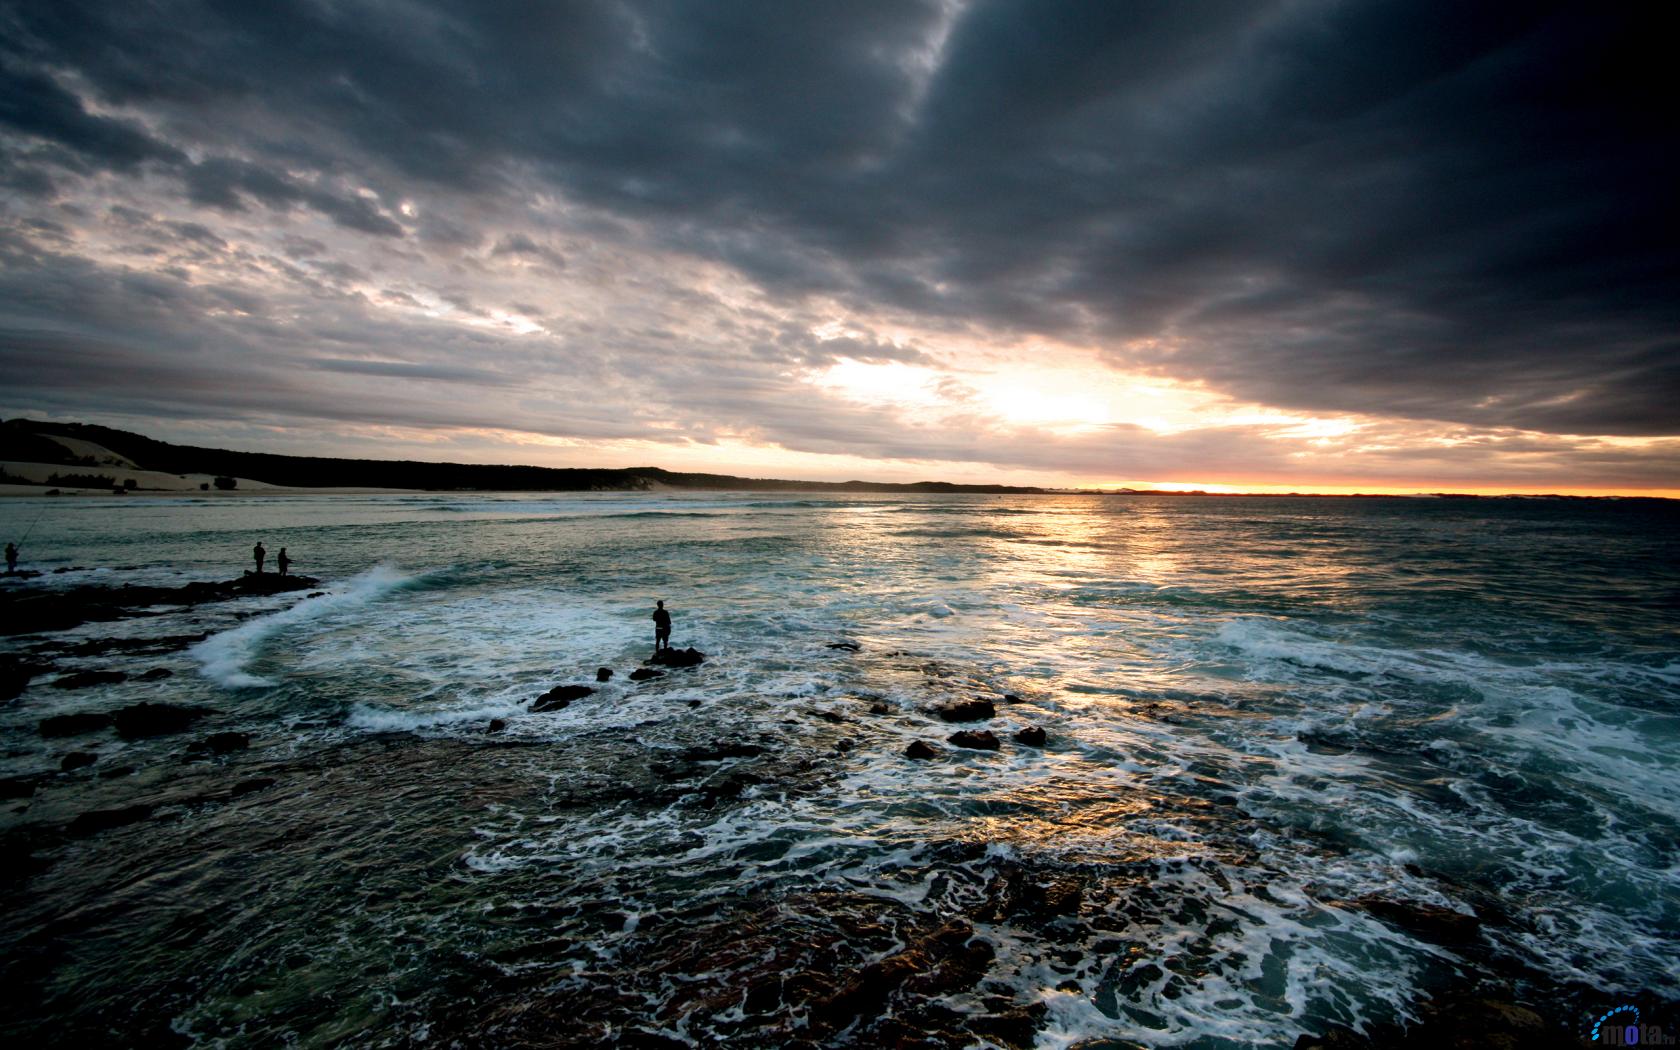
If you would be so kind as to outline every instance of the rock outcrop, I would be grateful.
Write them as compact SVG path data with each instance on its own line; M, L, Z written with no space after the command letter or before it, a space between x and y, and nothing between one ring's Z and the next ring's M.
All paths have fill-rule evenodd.
M119 736L126 741L186 731L195 721L212 713L209 709L168 704L141 703L120 709L112 714L112 722Z
M647 662L651 664L668 667L679 668L698 666L704 662L707 655L691 647L684 649L669 648L660 650Z
M1000 741L994 733L988 730L961 730L951 735L948 739L953 746L970 749L995 751L1000 749Z
M550 689L535 700L530 709L533 713L562 710L574 701L593 694L594 689L579 685L561 685Z
M964 722L981 721L995 717L995 708L991 701L981 698L974 699L943 705L934 709L934 713L945 722Z

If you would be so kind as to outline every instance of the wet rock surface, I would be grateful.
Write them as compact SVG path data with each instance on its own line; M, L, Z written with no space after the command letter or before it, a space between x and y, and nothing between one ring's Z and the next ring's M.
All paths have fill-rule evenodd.
M705 660L707 655L691 647L683 649L670 648L659 650L646 663L663 667L682 668L700 666Z
M10 589L0 590L0 636L64 630L89 622L105 622L130 618L147 607L165 605L191 605L257 596L267 596L311 589L320 582L310 577L247 573L239 578L218 582L197 582L175 587L125 585L120 587L84 586L62 590Z
M562 710L575 701L594 694L594 689L579 685L561 685L550 689L537 698L530 707L531 712L537 713Z
M996 734L988 730L961 730L951 735L948 739L954 747L969 749L995 751L1000 749L1000 742Z
M991 701L981 698L976 698L969 700L947 704L935 708L934 713L941 719L947 722L967 722L987 720L995 716L995 708Z
M1043 728L1035 726L1029 726L1015 732L1012 738L1018 743L1032 747L1043 748L1047 742L1047 734Z

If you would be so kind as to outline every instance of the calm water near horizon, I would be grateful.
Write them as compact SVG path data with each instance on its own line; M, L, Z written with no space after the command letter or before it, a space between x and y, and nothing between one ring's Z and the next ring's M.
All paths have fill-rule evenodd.
M180 583L236 577L259 539L326 592L154 609L149 616L0 640L0 652L50 651L58 671L122 669L126 683L60 691L47 673L0 710L0 778L52 773L71 749L97 760L5 805L0 831L34 850L6 873L0 971L15 1004L0 1031L42 1046L105 1037L193 1045L515 1045L626 1037L755 1046L816 1037L809 1011L844 975L957 921L992 949L979 981L924 996L949 1014L992 1015L1042 1003L1037 1046L1103 1039L1197 1048L1290 1045L1300 1033L1409 1018L1419 997L1493 976L1574 1016L1673 988L1680 977L1680 504L1659 501L716 494L0 499L0 538L23 536L23 567L52 572L4 588ZM153 700L215 709L193 732L124 743L110 733L44 740L41 719ZM648 655L655 598L674 612L674 643L706 652L706 665L640 685L625 679ZM932 707L980 695L997 700L998 752L953 749ZM63 653L74 641L204 634L204 641L156 655ZM151 804L153 818L83 838L53 837L80 812ZM187 755L189 743L215 730L250 733L250 749L214 759ZM563 682L597 689L563 711L529 713L531 699ZM868 1045L870 1014L817 1040ZM1047 730L1042 750L1009 739L1027 724ZM928 762L903 755L918 738L946 749ZM1477 918L1442 936L1445 911Z

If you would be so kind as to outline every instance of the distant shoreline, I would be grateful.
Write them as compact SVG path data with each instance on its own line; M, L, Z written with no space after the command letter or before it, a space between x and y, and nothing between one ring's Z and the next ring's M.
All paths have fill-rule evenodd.
M282 495L700 492L1017 495L1136 497L1214 496L1224 498L1443 499L1673 500L1670 496L1630 494L1412 492L1408 493L1212 492L1201 490L1056 488L928 481L905 483L860 481L822 482L669 471L659 467L573 468L293 456L174 445L133 433L100 426L13 419L0 424L0 497L45 495L54 488L62 495L110 497L115 488L141 495L241 496Z

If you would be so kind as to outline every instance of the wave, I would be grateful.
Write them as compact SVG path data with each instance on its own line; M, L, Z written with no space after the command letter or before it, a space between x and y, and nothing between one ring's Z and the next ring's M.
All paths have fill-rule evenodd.
M328 593L319 598L303 600L281 611L251 619L239 626L212 636L194 646L188 653L200 662L202 675L227 688L263 688L277 685L274 680L249 673L247 668L265 642L283 631L367 604L399 589L419 583L432 574L410 575L380 564L346 581L345 590Z

